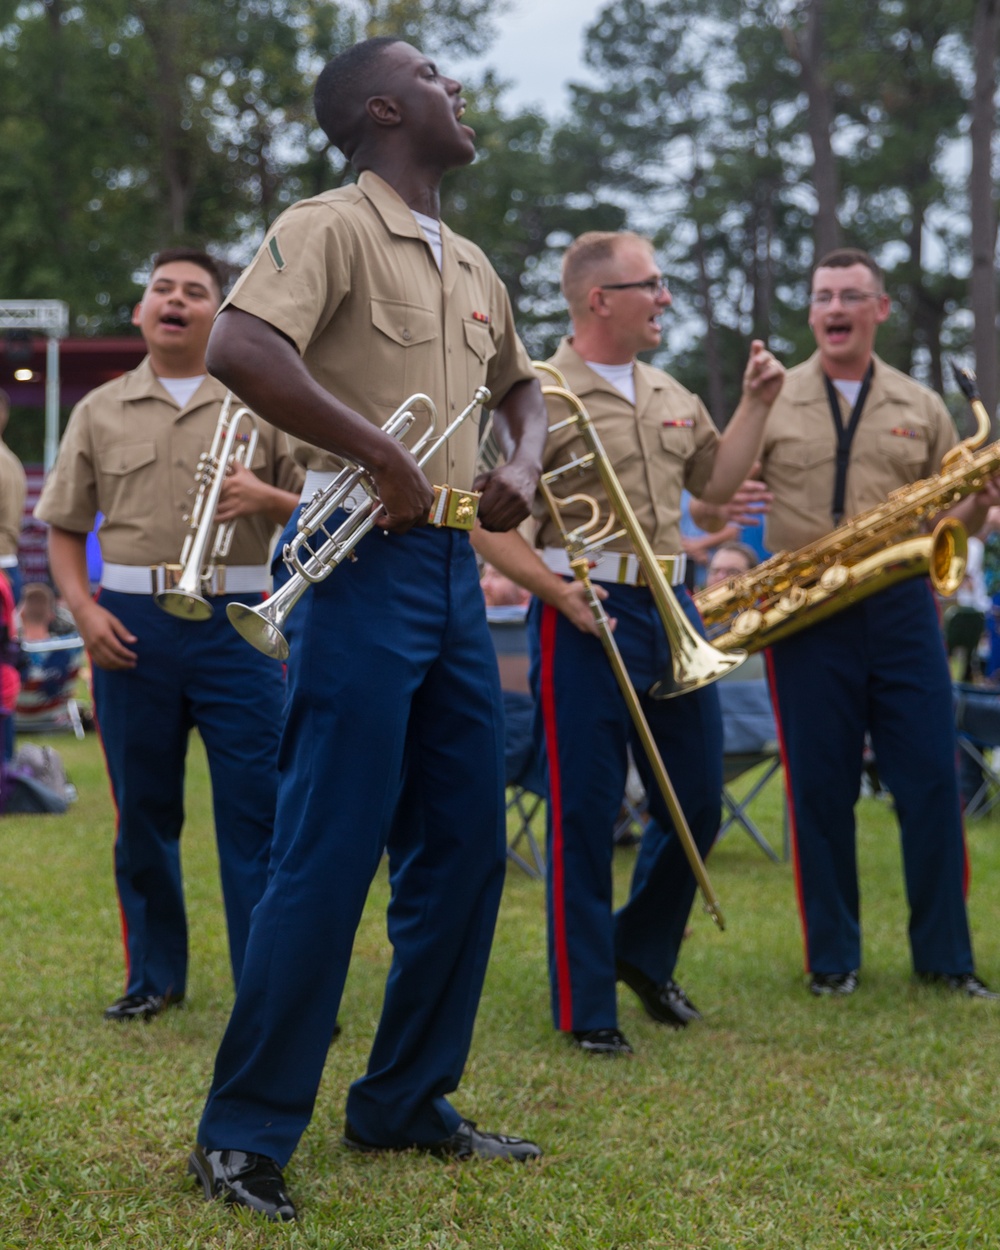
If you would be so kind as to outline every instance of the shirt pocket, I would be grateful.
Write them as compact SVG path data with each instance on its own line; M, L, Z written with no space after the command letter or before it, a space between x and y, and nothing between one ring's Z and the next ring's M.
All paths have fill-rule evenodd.
M366 392L374 403L389 407L394 411L408 396L431 386L434 377L433 354L441 333L440 319L433 310L400 301L371 299L372 332L366 373Z
M101 501L101 510L117 519L129 520L139 517L148 517L151 500L157 497L156 463L157 459L156 444L151 441L114 445L104 450L100 457L100 475L106 487L108 499Z
M802 471L810 471L833 462L836 456L836 448L831 444L805 440L797 440L781 439L767 455L768 463L785 466L790 469Z
M912 481L924 476L927 468L928 450L927 443L923 431L916 429L912 431L914 436L888 433L880 433L877 438L878 455L884 456L903 468L908 481Z
M693 454L695 449L694 430L693 425L669 425L661 424L659 428L659 446L661 451L672 458L686 462Z

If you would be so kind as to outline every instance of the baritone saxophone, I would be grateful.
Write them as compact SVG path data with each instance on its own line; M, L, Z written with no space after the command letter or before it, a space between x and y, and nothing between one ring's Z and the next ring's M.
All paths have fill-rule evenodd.
M962 523L944 516L928 534L925 525L936 515L979 490L1000 470L1000 440L982 447L990 431L990 417L978 393L974 374L952 362L955 377L977 420L976 432L945 454L939 474L898 488L882 503L854 517L830 533L792 553L780 552L741 576L701 590L694 597L712 643L722 650L758 651L905 579L928 575L936 591L945 598L955 593L964 578L968 539Z

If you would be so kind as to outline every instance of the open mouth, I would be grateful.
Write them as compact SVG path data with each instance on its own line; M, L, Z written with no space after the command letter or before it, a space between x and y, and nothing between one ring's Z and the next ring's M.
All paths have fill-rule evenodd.
M187 323L186 319L177 314L166 314L160 318L160 324L180 328L186 328Z
M839 322L830 322L825 327L825 333L827 340L831 343L843 343L850 335L852 327L849 323Z

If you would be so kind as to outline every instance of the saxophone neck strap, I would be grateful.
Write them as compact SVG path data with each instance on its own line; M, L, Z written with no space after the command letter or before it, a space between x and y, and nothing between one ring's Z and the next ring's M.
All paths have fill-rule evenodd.
M870 388L873 372L873 364L869 362L847 424L843 425L839 394L833 381L824 373L824 379L836 437L836 470L832 510L834 528L841 524L844 513L847 477L851 447Z

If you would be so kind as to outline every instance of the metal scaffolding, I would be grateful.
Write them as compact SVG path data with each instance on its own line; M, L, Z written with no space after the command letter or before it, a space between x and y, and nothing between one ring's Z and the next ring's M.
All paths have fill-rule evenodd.
M69 307L63 300L13 300L0 302L0 334L16 330L31 330L43 332L47 339L46 350L45 428L44 465L46 472L52 467L56 457L59 439L60 384L59 373L59 341L69 334Z

